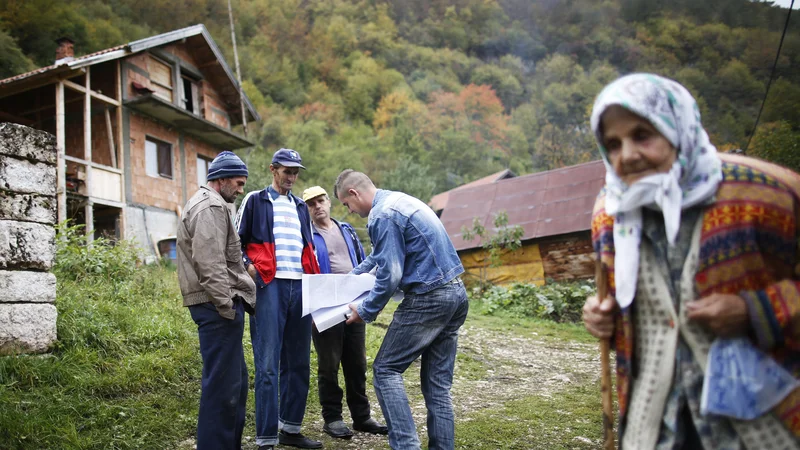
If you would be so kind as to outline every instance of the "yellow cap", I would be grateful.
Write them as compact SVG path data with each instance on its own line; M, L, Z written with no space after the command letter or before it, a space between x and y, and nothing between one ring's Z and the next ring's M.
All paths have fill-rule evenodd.
M320 186L314 186L304 190L302 196L302 201L306 202L311 199L321 195L327 195L326 190Z

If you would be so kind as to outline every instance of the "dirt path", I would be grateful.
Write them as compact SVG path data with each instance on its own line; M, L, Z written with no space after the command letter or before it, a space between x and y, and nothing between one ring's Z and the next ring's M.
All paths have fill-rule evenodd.
M536 395L550 397L574 383L596 382L599 377L599 358L596 345L520 337L511 333L489 330L473 325L467 325L462 329L459 339L459 352L489 368L484 376L476 379L460 372L457 363L452 393L457 421L468 420L471 413L490 408L498 408L508 401ZM386 437L358 433L349 441L331 439L322 432L323 420L307 417L305 427L308 435L322 439L326 449L388 449ZM423 426L426 420L426 409L419 388L419 360L406 372L406 386L416 423ZM368 385L368 393L375 413L380 417L380 410L372 390Z

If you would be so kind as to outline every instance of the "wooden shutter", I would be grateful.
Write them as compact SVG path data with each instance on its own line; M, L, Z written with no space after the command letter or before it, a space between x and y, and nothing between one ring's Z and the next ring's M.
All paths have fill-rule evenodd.
M172 68L168 65L151 57L150 62L150 70L151 88L155 91L155 95L171 103L173 102Z
M164 143L158 142L158 171L160 176L168 178L172 178L173 174L172 165L172 158L171 145Z

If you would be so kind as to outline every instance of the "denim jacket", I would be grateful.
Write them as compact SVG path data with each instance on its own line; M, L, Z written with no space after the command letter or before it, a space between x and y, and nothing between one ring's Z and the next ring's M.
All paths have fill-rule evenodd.
M365 300L358 308L359 316L366 322L373 322L398 287L406 293L421 294L428 292L449 282L465 271L454 247L440 220L430 208L419 200L403 193L385 190L377 190L368 219L368 230L374 251L351 272L357 274L368 272L377 265L375 285Z

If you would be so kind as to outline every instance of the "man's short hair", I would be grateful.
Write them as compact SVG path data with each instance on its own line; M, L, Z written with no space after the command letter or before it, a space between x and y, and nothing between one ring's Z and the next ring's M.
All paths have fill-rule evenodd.
M342 192L346 192L350 189L362 190L367 187L374 185L370 178L365 174L361 172L358 172L352 169L346 169L340 173L337 178L334 187L334 197L340 200L339 193Z

